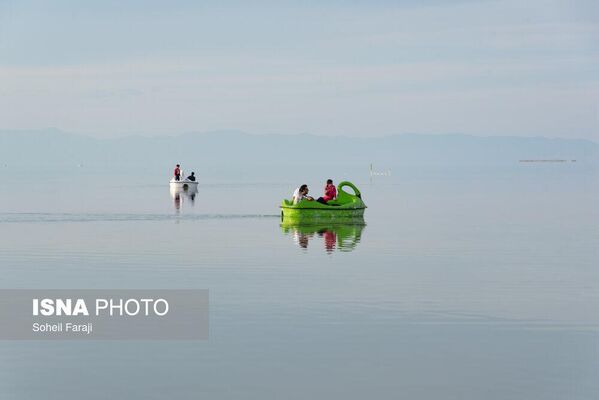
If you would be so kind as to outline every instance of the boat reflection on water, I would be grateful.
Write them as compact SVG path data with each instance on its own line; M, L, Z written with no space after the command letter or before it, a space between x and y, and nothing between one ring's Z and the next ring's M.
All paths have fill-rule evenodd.
M176 187L172 185L170 187L170 193L173 200L175 209L177 213L179 213L184 204L189 204L193 207L195 202L195 198L198 192L197 186L189 187Z
M347 222L333 222L328 221L304 223L294 221L282 222L280 226L284 234L291 235L296 243L302 248L307 249L311 242L317 241L322 243L325 251L329 253L336 251L349 252L354 250L360 241L362 233L366 225L363 219Z

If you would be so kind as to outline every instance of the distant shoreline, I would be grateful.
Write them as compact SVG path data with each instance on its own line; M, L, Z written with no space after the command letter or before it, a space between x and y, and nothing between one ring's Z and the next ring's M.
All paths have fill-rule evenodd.
M547 163L545 162L562 163L573 162L577 162L576 158L571 160L561 159L537 159L539 160L531 159L525 159L523 160L519 160L520 163L533 163L540 162Z

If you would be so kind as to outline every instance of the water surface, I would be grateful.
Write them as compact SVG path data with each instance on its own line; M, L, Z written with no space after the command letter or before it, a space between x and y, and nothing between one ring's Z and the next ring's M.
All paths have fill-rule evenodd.
M196 398L225 399L387 398L432 399L591 399L598 394L599 271L597 267L599 241L597 173L579 165L520 167L503 170L402 172L390 178L355 179L368 206L363 224L282 227L277 204L301 182L221 182L200 177L199 193L172 195L163 177L147 176L142 179L98 174L88 181L52 172L31 186L20 186L13 174L5 173L0 181L0 269L3 288L204 288L210 291L210 340L199 342L0 342L0 399L94 399L117 398L135 399ZM320 177L305 177L314 192L320 191Z

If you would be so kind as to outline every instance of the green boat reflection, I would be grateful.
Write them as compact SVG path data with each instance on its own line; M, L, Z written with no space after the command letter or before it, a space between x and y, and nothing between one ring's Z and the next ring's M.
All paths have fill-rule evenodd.
M301 223L283 220L280 226L284 234L291 235L299 247L307 249L310 244L315 245L314 241L322 243L324 250L329 253L336 251L347 252L353 251L357 246L361 239L362 233L366 225L363 219L353 219L349 222L341 223L316 223Z

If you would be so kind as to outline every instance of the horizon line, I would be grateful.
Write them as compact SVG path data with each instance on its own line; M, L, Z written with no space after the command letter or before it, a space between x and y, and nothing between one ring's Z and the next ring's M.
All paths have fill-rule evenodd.
M384 134L373 136L367 136L328 134L304 132L284 133L259 133L246 131L237 129L188 130L175 133L148 134L138 133L128 133L116 136L102 137L87 133L74 132L55 127L46 127L44 128L0 128L0 134L21 133L48 133L52 132L61 134L77 136L98 140L115 140L127 138L160 138L175 137L189 135L234 134L239 134L249 136L278 136L285 137L304 136L353 139L381 139L400 136L429 136L433 137L446 136L457 136L477 138L495 138L518 139L542 139L551 140L582 141L589 142L599 145L599 139L594 139L582 137L544 136L539 134L533 135L491 135L454 132L434 133L426 133L408 132Z

